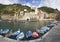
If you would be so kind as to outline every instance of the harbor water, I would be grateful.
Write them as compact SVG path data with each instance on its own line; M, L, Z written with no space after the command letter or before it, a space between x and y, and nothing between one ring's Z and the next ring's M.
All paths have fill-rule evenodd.
M42 21L42 20L38 22L26 22L14 21L2 20L0 22L0 29L9 29L13 31L13 32L19 29L25 33L29 30L34 31L32 30L37 29L41 27L46 25L47 24L53 22L49 20L50 21L46 20L48 21Z

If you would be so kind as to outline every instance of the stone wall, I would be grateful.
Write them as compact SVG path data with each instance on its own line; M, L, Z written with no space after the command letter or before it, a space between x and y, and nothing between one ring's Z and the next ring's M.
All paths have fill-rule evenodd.
M7 15L1 15L1 19L7 20L6 19L10 20L13 19L13 16Z

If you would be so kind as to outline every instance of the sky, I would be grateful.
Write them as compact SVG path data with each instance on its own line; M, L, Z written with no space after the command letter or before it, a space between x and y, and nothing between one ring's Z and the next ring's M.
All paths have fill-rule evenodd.
M60 9L60 0L0 0L0 4L6 4L4 5L12 4L16 3L24 5L27 5L31 7L37 7L46 6L51 7L56 9L56 7L59 11Z

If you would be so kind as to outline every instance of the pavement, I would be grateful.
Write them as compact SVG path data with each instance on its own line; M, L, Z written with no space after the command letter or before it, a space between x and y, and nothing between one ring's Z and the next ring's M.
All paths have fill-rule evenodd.
M35 40L27 41L23 41L15 40L4 37L0 36L0 42L60 42L60 23L59 21L58 25L54 26L51 30L44 35L42 39L40 38Z
M49 32L45 37L46 38L44 38L39 42L60 42L60 23L58 23L58 25L52 28Z

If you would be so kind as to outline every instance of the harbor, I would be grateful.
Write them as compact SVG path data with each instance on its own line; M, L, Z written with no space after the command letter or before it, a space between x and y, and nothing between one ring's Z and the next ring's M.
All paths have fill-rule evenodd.
M49 20L48 21L46 20L46 21L40 21L40 22L25 22L25 23L22 23L18 21L17 22L12 21L10 22L6 20L4 21L2 20L2 21L0 21L0 34L5 32L5 33L8 32L6 36L8 35L11 35L13 32L18 31L19 28L21 33L23 31L25 35L29 30L33 32L34 31L41 28L42 27L45 26L50 23L53 22L53 20L51 21ZM25 29L23 29L24 27ZM10 32L8 32L9 30ZM2 25L2 24L4 24ZM3 31L5 31L3 32ZM44 23L43 23L44 22ZM6 24L6 25L5 25ZM37 25L36 24L37 24ZM7 31L6 31L7 30Z
M0 42L60 42L60 5L59 7L60 1L58 0L54 0L56 1L50 0L12 0L14 1L10 0L0 0Z
M55 41L53 41L53 39L52 38L56 37L55 39L56 39L56 41L60 39L57 39L57 37L59 38L57 35L59 35L59 30L58 29L60 29L59 27L60 27L60 22L44 35L42 36L42 39L41 38L35 39L35 40L29 40L29 41L20 41L20 40L13 40L13 39L9 39L9 38L3 37L0 35L0 42L32 42L33 41L33 42L45 42L45 41L48 41L49 42L49 40L50 40L50 42L51 42L52 39L52 42L55 42ZM56 35L56 32L58 32L58 34ZM49 35L51 35L50 37ZM45 38L46 40L44 40ZM53 33L53 34L52 34ZM56 36L55 35L56 35ZM49 37L49 38L48 38ZM51 40L50 39L51 39Z

